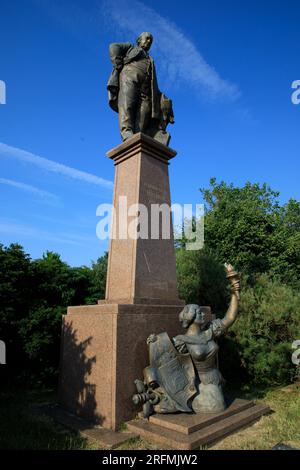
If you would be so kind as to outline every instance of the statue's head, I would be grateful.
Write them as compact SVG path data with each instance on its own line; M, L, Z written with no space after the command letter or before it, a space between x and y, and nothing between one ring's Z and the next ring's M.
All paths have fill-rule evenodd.
M186 305L179 315L179 320L183 328L187 329L192 323L196 323L197 324L202 328L204 328L207 323L207 317L205 312L200 309L202 308L195 304L188 304L190 305Z
M140 34L140 35L137 39L137 44L142 48L147 51L150 50L153 41L153 37L151 33L149 32L144 32Z

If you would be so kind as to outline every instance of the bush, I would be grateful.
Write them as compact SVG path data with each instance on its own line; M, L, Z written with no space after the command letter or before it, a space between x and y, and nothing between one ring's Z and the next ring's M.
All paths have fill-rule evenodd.
M179 297L183 299L187 304L192 303L198 304L204 306L211 306L214 313L219 317L226 307L226 303L229 299L228 289L224 267L211 252L205 249L197 251L188 251L183 248L176 250L177 276Z
M221 359L227 371L231 377L245 377L245 372L253 383L264 385L277 385L293 382L299 373L299 369L292 362L291 357L293 352L291 347L294 340L300 339L300 293L287 286L282 284L278 281L272 280L266 275L260 275L253 287L247 287L242 291L239 317L233 326L229 335L223 342L223 349L220 354ZM236 357L241 358L238 364Z

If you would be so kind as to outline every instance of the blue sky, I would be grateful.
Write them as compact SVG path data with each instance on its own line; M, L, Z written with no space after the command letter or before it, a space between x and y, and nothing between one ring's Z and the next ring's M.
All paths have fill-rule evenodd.
M106 85L111 69L108 50L109 42L134 41L141 31L150 30L155 35L151 53L156 63L160 89L173 99L176 123L169 129L172 135L171 146L179 153L170 166L172 203L202 203L199 187L207 187L211 176L242 186L247 181L268 183L272 188L280 191L283 204L291 197L300 200L299 169L299 141L300 107L291 103L291 83L300 78L300 4L298 0L211 0L175 2L170 0L161 1L57 0L1 0L0 24L1 63L0 77L6 84L6 104L0 106L0 243L20 242L34 259L47 250L57 251L71 265L89 264L107 249L107 242L96 239L96 207L101 203L111 203L114 166L105 155L107 151L121 142L118 129L117 116L107 105Z

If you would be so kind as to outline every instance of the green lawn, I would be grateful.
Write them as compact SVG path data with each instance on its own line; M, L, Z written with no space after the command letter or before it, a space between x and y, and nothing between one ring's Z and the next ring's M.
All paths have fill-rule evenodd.
M263 417L253 425L245 429L226 438L220 442L215 444L211 449L217 449L267 450L279 443L284 443L300 449L300 382L289 386L267 390L252 389L246 390L242 394L244 398L256 400L268 404L274 413Z

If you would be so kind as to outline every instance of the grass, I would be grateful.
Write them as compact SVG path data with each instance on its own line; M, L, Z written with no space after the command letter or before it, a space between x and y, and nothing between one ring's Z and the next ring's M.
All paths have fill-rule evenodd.
M32 403L49 402L53 402L55 397L51 391L18 391L11 392L6 391L0 393L0 449L11 449L52 450L90 449L97 448L91 444L77 433L68 430L56 423L50 418L46 416L33 414L31 407Z
M49 417L32 413L32 404L56 401L53 391L45 390L43 391L6 391L0 392L0 448L4 449L63 450L82 449L91 450L100 448L97 444L90 441L56 423ZM300 383L286 387L267 390L250 388L235 392L235 396L251 399L256 399L269 405L274 413L268 416L263 417L253 425L224 439L210 448L215 450L220 449L270 449L275 445L282 442L300 449ZM119 447L120 450L145 450L158 449L155 446L140 439L133 439Z
M279 443L284 443L296 448L300 448L300 383L285 387L267 390L254 389L244 390L242 394L244 398L251 399L255 399L259 397L259 402L268 404L273 412L272 414L262 417L258 422L247 428L224 439L210 448L216 450L236 449L247 450L266 450L270 449Z

